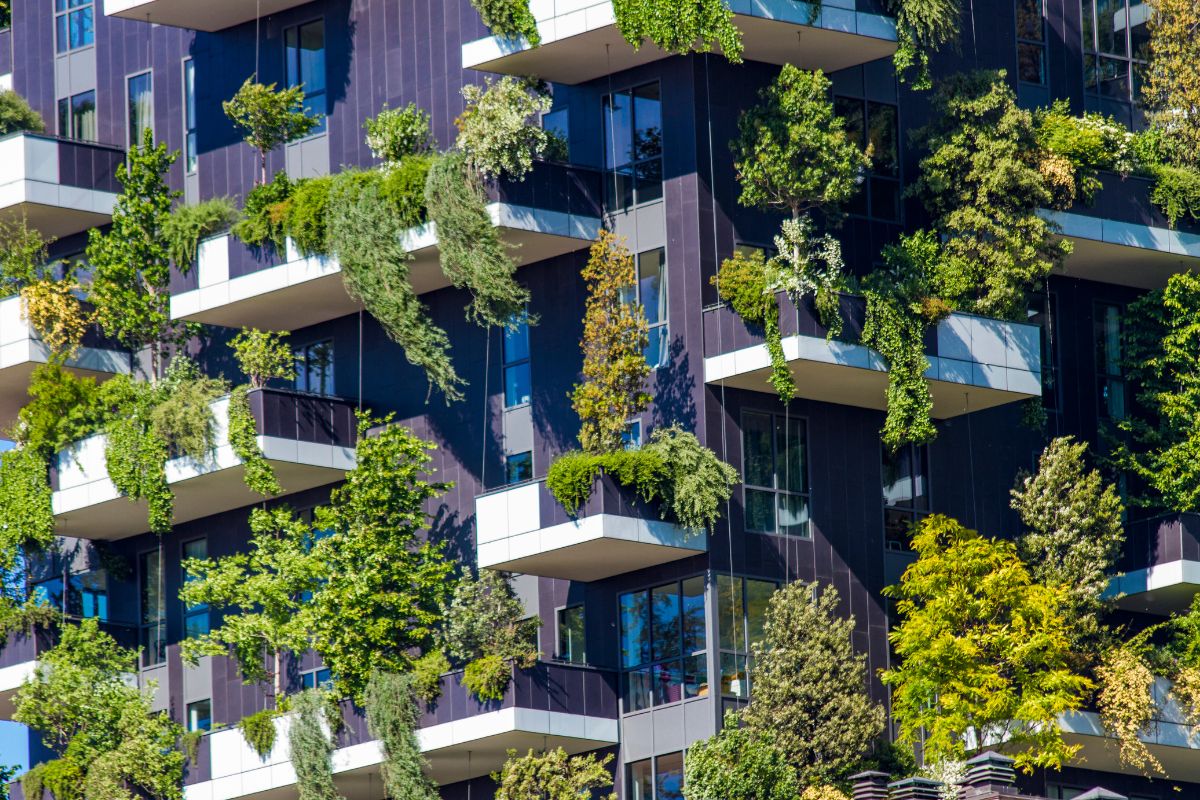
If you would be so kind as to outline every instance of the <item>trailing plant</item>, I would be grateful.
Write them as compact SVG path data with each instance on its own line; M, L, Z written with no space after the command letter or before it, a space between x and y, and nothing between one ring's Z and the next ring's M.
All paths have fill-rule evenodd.
M662 496L662 486L668 479L668 468L657 450L647 447L634 450L620 450L608 453L592 454L580 451L571 451L558 456L547 470L546 487L569 514L574 515L590 498L593 482L601 471L611 476L620 484L634 490L635 494L645 502L651 502Z
M55 800L84 800L82 785L84 776L80 765L73 760L65 758L57 758L36 765L22 776L22 791L26 797L41 799L44 792L48 791Z
M250 408L247 387L243 385L234 388L230 395L228 410L228 440L234 452L243 464L243 479L248 488L265 497L275 496L282 492L282 488L273 469L265 457L257 441L257 425Z
M458 131L456 146L463 154L468 165L485 178L510 177L521 181L532 168L533 159L542 156L548 145L548 133L537 123L541 114L551 110L552 100L548 86L543 82L531 79L505 76L498 81L485 79L485 85L467 84L461 90L466 106L463 112L455 121Z
M418 714L414 695L417 678L413 675L408 675L375 671L371 675L367 686L364 705L370 734L381 743L384 756L381 771L386 796L395 800L436 800L438 795L436 786L424 771L426 764L416 733Z
M289 213L289 201L295 189L295 185L284 172L277 172L271 181L254 186L246 195L241 218L232 228L233 235L251 247L260 248L269 245L281 254L286 248L286 233L285 222Z
M385 105L377 115L363 123L366 130L366 142L374 158L381 160L383 171L388 172L410 156L421 156L429 153L433 145L429 114L412 102L401 108L392 110Z
M294 355L287 343L288 332L262 331L255 328L241 330L229 343L242 372L248 378L251 389L263 389L269 380L276 379L291 381L295 376L295 364Z
M109 419L105 430L106 438L105 461L108 476L117 490L131 501L146 500L148 507L148 523L151 531L160 534L170 531L173 515L173 495L166 479L165 464L170 455L168 443L157 432L150 417L153 407L143 393L131 388L130 395L131 402L125 408L125 414Z
M1165 147L1175 164L1200 169L1200 45L1195 34L1200 22L1200 10L1192 0L1156 0L1148 5L1147 29L1149 36L1146 71L1141 86L1150 125L1160 131Z
M428 174L437 157L429 155L414 155L406 158L395 167L382 175L380 185L380 196L397 215L397 223L405 227L414 227L425 223L429 217L426 201L426 190Z
M532 46L539 46L540 38L535 19L529 8L529 0L471 0L471 4L479 14L482 21L494 35L510 38L522 37Z
M34 110L22 96L10 89L0 90L0 135L23 131L37 133L45 132L45 123L40 114Z
M340 800L333 778L332 755L334 748L333 742L322 726L322 717L326 712L325 693L318 689L310 689L292 697L292 708L295 713L289 731L289 757L296 774L297 791L299 800Z
M462 153L452 152L437 159L429 169L425 191L425 199L430 218L437 228L439 252L442 271L455 287L470 289L473 299L467 311L468 318L481 325L513 327L523 315L530 296L528 289L517 282L515 275L517 267L508 246L500 237L487 210L484 189Z
M197 730L187 731L181 734L180 739L180 748L186 757L189 764L196 765L199 757L199 750L204 734L204 730L198 729Z
M812 296L822 325L826 327L828 338L841 336L842 322L839 305L839 292L845 281L840 241L828 233L817 235L811 217L806 214L796 219L784 220L781 233L774 238L778 255L767 261L767 279L770 292L786 291L797 305L807 297Z
M277 208L275 216L284 215L279 224L283 234L291 238L300 252L307 256L327 256L331 250L328 238L328 222L330 191L334 179L332 175L297 180L285 204Z
M482 701L500 701L504 698L511 675L511 665L498 655L486 654L466 664L462 678L462 686Z
M588 262L581 273L588 287L583 336L580 345L583 355L582 382L576 384L572 393L572 407L581 419L579 441L584 451L593 454L613 452L622 449L622 438L630 418L644 410L652 398L643 389L650 370L643 353L649 342L648 325L643 308L637 303L625 302L625 288L635 283L634 259L619 237L603 228L591 248Z
M10 554L19 548L42 550L54 542L55 526L52 508L52 492L49 484L46 457L38 451L27 447L22 447L0 453L0 554ZM6 563L11 558L0 555L0 565L6 569L16 565Z
M427 702L433 702L440 696L441 690L440 680L442 675L450 671L451 666L443 651L439 648L428 651L414 662L411 670L412 684L412 689L416 697Z
M692 744L685 753L683 789L686 800L796 800L802 795L796 772L774 741L774 733L742 726L738 712L727 710L722 728L716 735Z
M717 274L710 279L722 300L728 303L734 312L748 324L762 328L771 364L771 373L767 379L785 405L794 398L796 386L783 351L778 303L768 284L766 256L760 249L749 253L736 252L733 258L724 260Z
M210 405L228 390L225 380L202 376L196 362L185 356L176 356L171 361L161 385L149 391L152 405L149 417L154 434L165 442L173 455L187 456L197 461L208 461L215 444L215 422Z
M275 744L277 732L274 719L279 716L278 710L270 709L264 709L255 713L243 717L237 725L249 747L262 759L268 758Z
M18 423L11 436L21 447L37 453L45 460L77 441L90 435L103 426L104 411L99 402L99 392L94 378L77 376L59 364L51 362L37 366L29 377L28 400L18 413Z
M1151 733L1157 708L1154 697L1155 677L1146 659L1147 644L1141 635L1130 640L1110 647L1103 655L1095 670L1097 683L1096 705L1104 730L1116 739L1119 762L1126 767L1138 770L1147 776L1164 773L1163 767L1140 737Z
M1185 215L1192 220L1200 220L1200 170L1192 167L1162 164L1151 167L1155 180L1151 193L1151 199L1166 217L1173 228Z
M248 77L236 94L221 105L227 117L243 131L244 141L259 154L259 184L267 184L267 154L278 147L306 135L318 125L322 115L312 114L304 107L305 93L302 84L275 90L276 83L264 85Z
M482 700L502 700L509 681L511 667L531 668L538 659L537 632L541 622L537 617L527 617L522 603L513 591L507 574L490 570L481 570L477 580L468 573L459 580L446 611L445 645L450 656L466 664L462 685Z
M239 220L239 213L232 199L227 197L217 197L195 204L183 204L176 206L163 223L162 234L166 241L169 258L183 274L189 273L196 259L199 242L203 239L228 230Z
M531 749L523 756L519 756L514 748L507 751L507 759L499 771L492 773L492 780L496 783L495 800L578 800L585 798L596 800L616 800L617 793L597 794L613 785L613 777L608 768L614 757L611 753L601 757L594 752L570 757L561 746L537 754Z
M957 49L960 35L962 8L961 0L889 0L888 7L896 21L897 49L892 57L897 75L902 82L911 76L913 88L920 90L929 89L932 85L929 69L930 55L945 45L950 45Z
M617 26L624 39L637 51L648 40L666 52L682 55L692 52L710 52L716 45L730 63L742 62L743 47L740 32L734 23L732 10L721 0L614 0L613 11Z

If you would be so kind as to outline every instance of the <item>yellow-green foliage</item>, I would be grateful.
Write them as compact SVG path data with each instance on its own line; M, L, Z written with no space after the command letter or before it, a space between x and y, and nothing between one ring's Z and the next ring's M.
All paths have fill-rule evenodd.
M265 709L242 718L237 724L246 742L255 753L264 758L272 751L276 740L276 728L274 722L279 713L272 709Z
M722 263L717 275L711 279L719 295L745 322L762 328L771 362L771 372L768 381L786 405L794 398L795 384L783 352L778 303L774 293L768 288L766 276L767 262L764 254L760 249L747 254L739 252Z

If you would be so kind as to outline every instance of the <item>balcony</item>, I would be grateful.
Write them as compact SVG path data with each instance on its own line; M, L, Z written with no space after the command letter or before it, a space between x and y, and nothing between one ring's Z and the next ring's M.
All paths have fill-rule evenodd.
M246 0L206 0L202 4L191 0L104 0L104 14L110 16L162 25L186 28L207 32L215 32L254 20L260 16L265 17L306 4L312 0L260 0L257 5Z
M270 253L256 252L228 234L201 243L195 270L178 285L171 301L172 318L226 326L293 330L356 312L360 306L344 290L340 268L334 258L305 258L290 245L282 258ZM600 229L601 176L594 171L539 161L524 182L503 182L491 188L488 210L506 242L517 247L513 254L521 266L589 247ZM411 284L421 294L450 286L440 267L436 227L431 223L408 231L404 244L413 257L409 265Z
M1101 173L1103 188L1097 194L1093 206L1078 203L1069 211L1044 211L1042 215L1059 226L1062 236L1074 241L1074 251L1064 264L1063 274L1073 277L1142 289L1162 288L1174 272L1200 269L1200 225L1181 219L1179 229L1171 229L1167 220L1149 199L1154 180L1138 177L1123 178L1113 173Z
M461 684L461 671L443 676L441 698L425 708L420 720L419 741L429 763L429 775L441 785L490 774L502 766L508 749L525 750L561 747L573 754L610 746L618 741L616 674L587 667L541 662L529 670L515 670L504 701L479 702ZM248 796L268 800L296 798L295 774L288 758L289 717L276 720L278 732L275 749L263 760L250 750L236 727L205 735L195 769L189 771L185 788L185 800L224 800ZM370 737L361 713L345 707L346 727L339 736L333 756L334 777L339 792L348 800L377 800L380 794L381 745Z
M337 482L355 464L355 405L343 400L270 389L251 391L248 400L257 425L258 444L277 476L285 494ZM117 540L148 531L146 504L122 497L106 474L104 434L85 439L59 455L51 476L52 500L59 535L94 540ZM173 458L166 463L167 480L175 495L175 524L247 506L263 499L244 486L242 464L227 441L228 401L227 396L212 403L216 446L204 463L185 457Z
M1040 331L1037 326L955 313L926 333L925 351L930 365L926 373L933 401L933 417L944 419L1041 395ZM843 295L841 306L845 340L828 340L810 302L797 309L787 294L780 295L782 345L796 385L796 397L878 410L885 410L886 368L880 355L857 342L865 319L865 300ZM751 330L728 306L714 306L704 311L705 382L761 392L774 392L767 380L770 372L770 358L760 330Z
M581 83L670 56L647 41L637 52L624 40L616 26L611 0L533 0L530 5L538 26L541 44L532 48L524 38L488 37L462 45L462 67L488 72L532 76L554 82L570 84ZM735 23L742 33L745 60L780 64L791 63L806 69L821 69L828 73L890 56L896 51L895 23L890 17L857 9L855 0L825 0L818 9L797 0L729 0Z
M693 533L661 519L657 509L646 506L630 490L616 483L611 477L601 474L595 479L588 503L571 517L553 497L542 480L495 491L476 497L477 567L578 581L593 581L690 557L708 551L705 532Z
M0 428L7 429L16 421L18 410L28 402L28 390L30 375L37 366L49 360L50 352L33 328L23 317L20 297L14 296L0 300ZM64 365L78 375L92 377L101 382L116 374L129 373L131 369L131 355L113 342L102 337L97 329L93 328L86 333L78 353Z
M1167 515L1126 524L1125 554L1119 565L1120 573L1112 579L1107 592L1122 609L1160 615L1186 610L1200 587L1200 515L1192 513Z
M0 219L24 219L46 237L60 238L109 223L119 186L116 177L116 167L124 161L125 154L122 149L105 145L67 140L41 134L17 133L0 138Z

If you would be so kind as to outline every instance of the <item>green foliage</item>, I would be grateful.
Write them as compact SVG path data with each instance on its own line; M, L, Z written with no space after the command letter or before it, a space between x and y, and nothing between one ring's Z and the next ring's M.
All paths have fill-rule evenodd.
M166 182L166 174L179 152L168 152L164 143L154 147L152 132L146 130L141 147L131 147L126 161L117 167L117 179L123 185L114 206L111 225L104 234L97 227L89 231L87 261L93 273L88 297L95 306L97 320L105 331L133 350L150 347L152 379L157 380L161 375L164 349L172 339L175 327L171 320L169 302L171 244L166 235L172 201L179 194L170 190Z
M722 729L714 736L691 745L685 754L683 790L687 800L797 800L802 792L796 774L781 750L775 746L773 732L742 727L737 712L727 710Z
M265 497L278 495L283 491L273 469L264 456L257 440L257 425L250 409L247 386L238 386L230 394L228 410L228 440L234 452L243 463L244 483L253 491Z
M511 675L512 666L498 655L487 654L469 662L465 667L461 684L481 701L500 701L504 698Z
M184 755L174 746L183 730L163 712L151 712L154 686L140 690L126 682L126 673L136 671L136 651L124 649L100 629L97 619L85 619L78 625L64 625L59 645L40 655L36 671L17 691L13 719L41 733L45 745L58 755L58 759L39 768L26 789L37 789L37 783L54 793L56 800L77 797L100 797L124 800L145 796L181 800Z
M385 105L378 115L364 122L367 133L366 142L374 157L382 162L386 172L411 156L423 156L433 148L429 114L412 102L399 109L390 109Z
M0 90L0 135L21 131L39 133L45 131L45 124L40 114L30 107L27 101L13 90Z
M493 35L511 38L523 37L532 47L540 44L540 37L534 17L529 8L529 0L471 0L471 4L479 14L481 19Z
M268 153L282 145L306 135L319 123L321 115L311 115L304 106L305 93L302 84L275 90L275 84L263 85L248 77L233 98L221 104L227 117L243 131L244 141L259 153L260 183L266 184L266 165Z
M181 734L180 739L180 748L186 756L188 763L194 766L198 764L199 750L205 732L199 728L197 730L187 731Z
M436 226L442 271L455 287L470 289L473 299L467 311L467 316L478 324L506 327L513 326L529 301L529 291L516 280L516 264L507 245L501 238L486 208L487 200L484 189L462 153L452 152L437 159L429 169L425 191L425 198L430 218Z
M1036 130L1032 115L1018 106L1015 95L1000 71L951 76L941 83L934 97L934 120L914 136L928 143L930 153L921 161L921 175L908 191L922 200L934 218L935 232L943 238L940 284L942 297L956 307L993 317L1019 319L1025 314L1025 292L1037 285L1071 251L1070 241L1054 239L1055 228L1037 213L1053 201L1039 168Z
M334 675L339 692L360 700L373 669L402 673L411 667L414 647L426 651L433 643L451 585L448 579L454 566L444 558L444 545L425 538L430 519L425 509L449 488L449 484L428 481L431 445L402 427L360 415L355 468L346 473L345 482L332 490L329 504L318 509L315 528L332 532L312 545L312 557L323 566L320 586L305 609L312 615L312 643ZM367 435L372 423L385 425L376 435Z
M27 219L0 221L0 291L6 296L18 293L21 289L40 280L52 277L53 265L48 265L48 247L53 241L45 238L38 229L29 226Z
M1117 444L1115 456L1119 466L1137 476L1154 494L1133 499L1139 505L1154 506L1163 505L1180 512L1200 510L1200 323L1200 277L1188 271L1171 275L1165 288L1150 292L1129 306L1124 341L1125 369L1131 384L1137 388L1134 412L1118 426L1125 434Z
M446 332L433 323L409 282L408 265L411 256L403 247L401 237L407 227L397 214L380 214L385 207L379 186L371 183L357 184L340 174L332 189L331 214L328 224L333 251L340 263L346 288L380 323L390 338L401 345L409 362L425 370L431 389L435 387L450 401L462 399L462 380L454 369L449 352L449 341Z
M320 689L309 689L292 698L292 708L296 712L289 730L289 757L296 774L298 800L341 800L334 785L332 764L333 742L322 727L322 716L327 710L324 694Z
M495 800L617 800L616 792L597 795L596 793L613 785L613 780L607 766L614 760L611 753L601 758L595 752L570 757L562 747L536 754L531 748L525 756L518 756L516 750L507 750L507 758L501 770L490 775L496 784Z
M22 790L26 797L40 799L47 790L55 800L83 800L82 787L84 776L80 767L75 761L64 758L57 758L50 761L37 764L22 776Z
M49 485L46 456L28 447L9 450L0 454L0 566L5 574L15 565L6 563L11 559L7 556L17 548L44 549L53 543L55 530L52 508L52 493Z
M1167 218L1172 228L1186 216L1192 220L1200 220L1200 170L1186 166L1177 166L1162 164L1151 168L1156 180L1151 193L1151 199Z
M148 522L151 532L162 534L170 530L173 517L173 495L167 483L165 466L170 454L169 445L156 431L150 418L153 406L143 391L132 389L131 404L125 408L125 414L113 417L105 426L106 444L105 456L107 473L117 490L131 501L145 500L148 505Z
M1037 143L1044 150L1069 161L1076 177L1076 193L1090 203L1101 186L1096 174L1100 170L1110 170L1127 176L1134 170L1136 163L1133 147L1134 135L1122 125L1111 118L1095 112L1085 112L1081 118L1071 115L1066 100L1057 100L1050 108L1037 110L1034 115Z
M1116 487L1105 484L1097 470L1088 470L1084 456L1087 444L1074 442L1069 436L1052 440L1040 456L1037 474L1021 476L1012 493L1012 506L1021 517L1026 531L1018 541L1018 551L1028 567L1033 579L1044 584L1067 587L1068 602L1064 611L1070 621L1069 629L1076 646L1099 633L1102 613L1106 606L1103 596L1124 541L1123 519L1124 509Z
M251 247L261 248L269 245L280 253L285 252L287 231L284 223L289 213L289 201L295 189L295 185L284 172L278 172L272 180L253 187L246 195L241 219L232 228L233 235Z
M740 32L734 23L732 10L721 0L614 0L613 10L618 28L625 40L638 50L647 39L665 52L682 55L692 52L710 52L716 45L730 62L741 63L743 49Z
M526 618L523 605L512 590L507 574L490 570L482 570L477 580L467 573L459 580L446 613L445 645L449 655L467 664L462 683L481 700L502 700L508 684L512 665L522 668L532 667L538 659L537 632L541 622L537 617Z
M435 649L427 652L413 662L411 673L412 683L412 690L417 697L428 702L436 700L440 695L441 690L440 681L441 676L451 670L450 663L441 649Z
M883 728L886 717L884 709L869 697L864 654L856 653L853 645L854 619L839 612L839 594L830 586L817 593L812 585L797 582L784 586L772 595L765 618L764 641L753 643L752 700L741 715L751 733L761 737L769 735L802 786L842 781L854 772Z
M1080 709L1093 683L1070 668L1072 653L1065 609L1069 601L1066 587L1038 584L1018 557L1015 543L985 539L946 516L930 515L915 528L912 542L918 558L903 574L900 585L887 588L884 593L895 600L899 623L890 635L899 665L882 673L884 683L892 688L892 715L900 730L900 742L922 742L926 759L962 759L966 753L966 741L1011 751L1019 768L1060 767L1080 749L1065 742L1057 722L1061 714Z
M215 444L215 422L209 405L228 390L224 380L202 376L196 362L185 356L178 356L172 359L164 379L156 389L151 391L153 405L149 417L154 434L166 443L172 455L186 456L198 461L208 461Z
M408 228L423 224L428 218L426 195L427 178L436 156L409 156L382 175L380 186L380 196L396 214L398 225Z
M265 709L246 716L239 721L237 726L241 732L247 744L259 757L264 759L271 753L276 741L277 731L274 720L279 716L279 712L273 709Z
M745 206L788 211L795 219L808 210L819 207L832 214L858 191L860 173L869 166L869 161L847 133L843 120L837 116L829 98L831 82L819 71L809 72L786 63L772 84L761 91L759 104L742 113L739 119L739 137L730 144L733 153L735 170L742 189L739 202Z
M957 48L960 36L962 9L961 0L889 0L889 11L895 16L898 46L893 58L896 73L902 82L911 74L913 89L924 90L932 86L929 70L929 60L931 53L948 44Z
M649 341L647 320L640 304L625 301L625 289L636 282L633 258L619 237L603 228L591 248L588 263L582 271L588 290L584 320L584 331L580 346L583 353L583 382L575 385L572 395L572 406L582 422L578 439L584 451L593 455L618 451L622 448L622 438L630 418L644 410L652 397L643 389L650 370L643 353Z
M413 675L408 675L375 671L371 674L366 690L364 703L370 735L381 742L384 758L381 771L386 796L395 800L436 800L438 796L436 785L423 773L426 765L415 730L419 718L414 695L417 678Z
M271 684L277 701L283 696L283 653L305 651L309 645L309 607L304 597L321 589L322 565L312 555L312 530L286 507L268 509L254 508L250 515L251 538L248 550L218 559L186 560L182 567L191 579L180 588L180 598L187 607L205 604L222 613L221 622L206 633L184 639L180 644L181 657L191 665L204 655L234 655L245 681Z
M295 365L294 356L286 341L289 332L261 331L256 328L243 330L229 342L229 346L233 351L242 372L249 380L251 388L260 389L266 386L267 381L273 379L292 380L295 376Z
M786 405L794 398L796 387L783 351L778 303L767 282L767 260L762 250L756 250L750 253L736 252L734 257L723 262L717 274L711 280L721 298L748 324L763 328L765 341L771 361L771 373L767 380Z
M467 107L455 122L459 132L456 143L470 168L487 178L496 178L504 175L521 180L532 168L533 159L542 156L548 145L548 134L539 123L540 114L551 110L552 98L546 84L532 79L504 76L499 81L485 80L485 85L469 84L462 87L462 94Z
M298 180L293 185L293 190L285 205L276 210L275 214L286 212L281 224L284 235L291 237L299 251L308 256L327 255L331 249L328 237L328 221L330 192L334 179L332 175Z
M589 499L595 478L602 471L610 475L622 485L632 489L646 503L661 497L662 484L667 480L667 466L655 450L648 448L633 450L619 450L609 453L591 454L580 451L570 451L557 457L547 470L546 487L568 513L574 515Z
M1148 6L1149 57L1141 86L1150 124L1161 132L1163 144L1176 164L1200 169L1200 41L1195 34L1200 23L1200 8L1191 0L1156 0Z
M183 274L188 274L196 258L198 244L203 239L230 229L239 220L239 213L232 199L225 197L217 197L195 204L183 204L176 207L162 224L162 235L166 242L169 258Z
M775 245L779 254L766 262L767 283L771 292L786 291L797 305L811 295L822 323L827 329L827 337L841 336L842 326L839 304L839 292L845 281L843 276L844 266L840 242L828 232L817 236L811 216L807 213L783 222L780 234L775 237Z

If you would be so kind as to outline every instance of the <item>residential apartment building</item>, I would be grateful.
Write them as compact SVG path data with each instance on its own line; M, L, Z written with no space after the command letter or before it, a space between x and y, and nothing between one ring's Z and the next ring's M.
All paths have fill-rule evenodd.
M464 87L501 74L534 75L552 83L553 106L541 121L567 140L562 159L539 161L527 179L490 185L488 212L516 251L534 323L506 333L466 321L467 294L440 275L436 233L411 236L413 282L434 321L447 331L467 397L456 404L429 398L425 377L345 288L337 261L253 250L228 234L202 242L195 269L172 280L172 316L228 332L245 326L288 331L300 367L294 383L251 395L260 445L288 489L278 500L304 512L322 505L354 461L356 409L390 415L436 445L431 466L454 486L430 509L433 530L465 565L511 571L521 600L542 622L537 666L518 670L503 702L479 702L452 672L421 720L420 741L445 798L488 798L508 748L615 752L616 790L624 800L679 799L685 748L717 730L725 710L749 700L747 658L770 593L783 581L819 581L837 588L881 702L892 611L881 592L911 563L906 526L929 512L945 513L994 537L1018 532L1008 493L1019 470L1032 468L1048 436L1071 434L1099 445L1101 424L1124 413L1119 334L1126 305L1200 260L1200 237L1166 224L1142 178L1105 175L1095 204L1053 213L1076 250L1017 324L956 313L937 325L926 342L937 439L890 454L880 443L886 374L882 359L861 345L829 341L813 308L781 298L783 343L799 391L786 406L770 388L764 338L719 301L711 279L738 247L770 248L781 218L741 206L730 148L740 114L786 62L828 73L836 107L873 159L838 235L851 273L870 271L885 245L928 221L919 203L906 196L923 144L910 136L930 119L930 97L895 77L896 26L880 0L826 0L819 10L793 0L730 2L745 38L744 64L712 54L667 55L650 44L635 52L615 29L611 0L531 0L543 41L534 49L492 36L467 0L16 0L10 28L0 32L0 85L13 87L47 120L49 133L0 138L0 212L21 213L51 236L53 257L81 257L88 229L107 224L116 191L115 169L144 126L180 155L168 177L185 201L244 196L258 177L257 159L221 110L245 79L304 87L307 105L324 117L314 132L269 154L267 172L307 177L376 164L363 138L366 119L412 102L429 112L439 146L452 145ZM185 778L187 800L296 797L285 750L260 760L231 725L266 706L264 689L243 684L233 659L207 656L194 668L181 663L178 642L213 625L215 613L179 602L183 558L224 556L246 547L253 496L238 481L240 464L224 445L211 465L167 464L177 510L170 534L150 534L144 509L121 498L105 474L102 442L60 459L52 477L57 530L71 545L28 577L72 616L98 616L120 642L141 648L140 679L158 681L157 704L190 729L208 731ZM707 535L688 538L608 477L576 516L567 515L544 485L550 460L575 446L579 424L568 397L580 374L587 250L602 226L623 235L637 262L636 297L648 316L651 406L629 426L633 442L678 422L744 476L719 524ZM1139 126L1134 84L1143 0L980 0L964 6L961 43L934 56L933 80L960 70L1002 67L1027 108L1065 99L1073 111L1100 110ZM1070 800L1097 784L1136 800L1200 799L1200 757L1179 720L1156 722L1152 747L1173 778L1152 782L1119 767L1091 714L1071 724L1087 762L1019 780L1051 800ZM1197 587L1200 525L1189 515L1141 520L1131 511L1123 604L1132 614L1159 615L1186 605ZM11 298L0 302L0 416L10 424L44 351ZM378 800L380 749L353 713L333 755L338 790L349 800ZM15 636L0 654L0 716L50 640ZM100 377L136 368L130 354L96 337L69 366ZM322 663L308 653L295 659L288 680L293 690L327 680ZM1024 407L1040 399L1048 414L1044 433L1022 423ZM842 307L851 331L862 328L863 301L847 296ZM218 347L204 355L214 373L224 366ZM30 764L45 755L31 735Z

